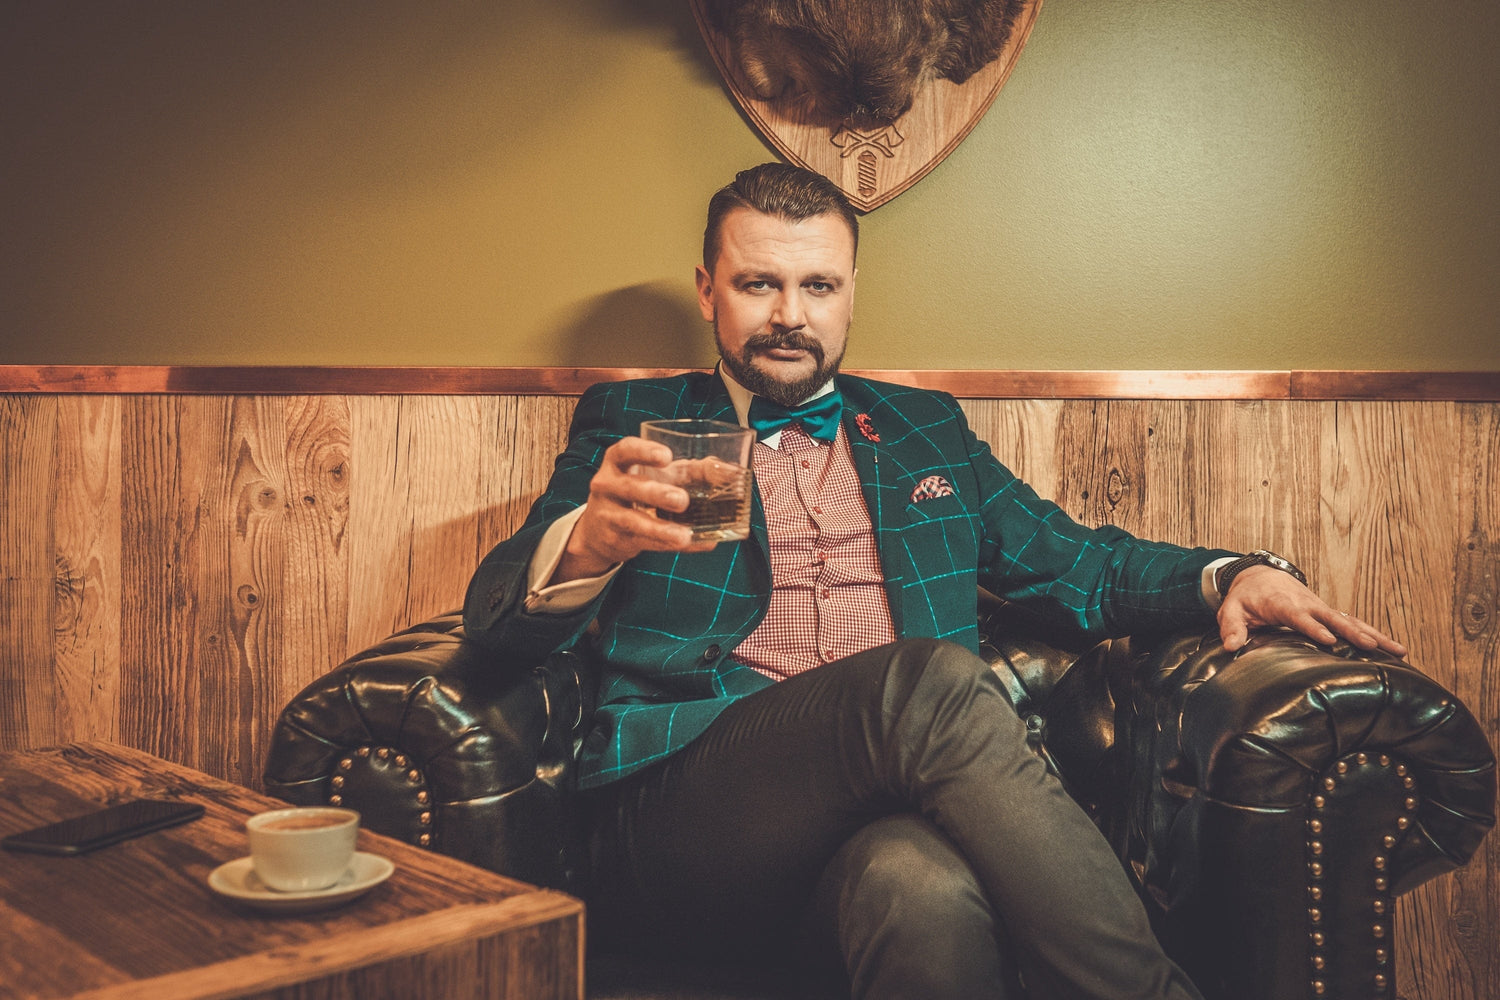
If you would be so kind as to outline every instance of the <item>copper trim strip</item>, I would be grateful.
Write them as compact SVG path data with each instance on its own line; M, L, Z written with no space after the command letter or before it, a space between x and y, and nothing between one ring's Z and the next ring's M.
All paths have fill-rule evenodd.
M675 374L688 369L541 367L187 366L0 365L0 392L30 394L172 394L313 395L317 394L576 395L595 382ZM961 398L1238 399L1500 401L1500 371L1154 371L852 370L853 374L945 391Z

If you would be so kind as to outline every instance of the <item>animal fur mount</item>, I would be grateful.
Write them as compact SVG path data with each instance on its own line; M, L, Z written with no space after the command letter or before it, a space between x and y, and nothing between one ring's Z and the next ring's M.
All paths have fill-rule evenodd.
M868 212L913 185L952 151L982 118L1008 77L1036 19L1042 0L689 0L702 35L733 97L759 131L787 160L824 174L837 183L857 209Z
M919 87L936 78L961 84L999 56L1028 0L702 0L709 23L729 41L745 80L758 98L778 103L801 102L806 117L830 126L844 125L865 131L894 122L910 110Z

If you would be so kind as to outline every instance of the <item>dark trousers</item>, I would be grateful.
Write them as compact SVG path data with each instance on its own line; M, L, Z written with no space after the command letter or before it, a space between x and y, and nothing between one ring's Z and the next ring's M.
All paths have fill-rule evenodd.
M750 956L808 941L838 957L855 998L1013 998L1018 965L1030 996L1070 998L1199 998L1199 993L1156 943L1142 905L1102 836L1025 744L1024 730L984 661L955 644L908 639L858 654L776 684L734 704L697 740L670 758L589 795L595 885L590 895L590 932L617 946L731 951Z

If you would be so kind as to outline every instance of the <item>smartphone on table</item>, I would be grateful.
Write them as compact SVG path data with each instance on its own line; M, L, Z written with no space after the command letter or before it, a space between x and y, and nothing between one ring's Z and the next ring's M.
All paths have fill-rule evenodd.
M102 808L92 812L7 836L0 843L4 849L62 855L81 854L150 832L193 820L203 815L205 806L196 803L172 800L140 799Z

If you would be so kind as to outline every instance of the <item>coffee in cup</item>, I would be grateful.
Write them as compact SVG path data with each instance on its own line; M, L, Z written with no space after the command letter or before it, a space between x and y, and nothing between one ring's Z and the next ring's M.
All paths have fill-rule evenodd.
M299 807L268 811L250 817L246 824L253 870L260 881L270 890L285 892L313 891L333 885L348 869L353 859L360 815L351 809L328 807Z

